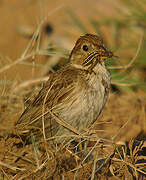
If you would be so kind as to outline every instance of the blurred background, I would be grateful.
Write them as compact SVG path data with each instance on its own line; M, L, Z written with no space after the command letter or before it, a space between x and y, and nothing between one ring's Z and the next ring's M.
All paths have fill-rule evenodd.
M134 128L132 129L131 135L127 135L129 139L122 137L128 140L133 136L133 132L135 137L143 137L145 133L145 94L146 86L145 82L146 78L146 36L145 32L146 26L146 0L121 0L63 0L56 0L52 1L44 0L26 0L22 1L16 0L11 1L7 0L0 0L0 80L1 122L13 124L18 118L20 114L31 100L30 96L34 96L38 91L38 83L40 88L42 84L48 77L49 73L53 72L68 61L69 54L77 38L86 33L91 33L100 35L104 40L107 47L114 52L117 57L107 62L108 68L111 73L112 79L112 85L110 98L104 112L101 116L102 120L112 121L115 120L118 127L113 130L113 134L128 120L133 112L133 120ZM9 113L14 114L5 120L5 115L10 107ZM137 128L137 134L132 130ZM131 114L124 114L128 111ZM129 122L129 127L131 126Z
M79 36L88 33L97 34L102 37L107 48L111 50L117 57L107 61L107 65L111 74L112 82L110 95L107 103L98 121L93 125L93 129L98 137L107 139L118 144L123 144L128 142L132 139L141 140L146 139L146 32L146 0L68 0L12 0L0 0L0 125L0 140L3 142L3 136L8 134L9 130L13 128L15 123L27 105L29 104L39 91L43 84L48 78L50 74L68 62L69 54ZM0 159L7 164L7 160L3 161L5 152L10 147L5 144L0 142ZM124 171L122 164L119 169ZM18 149L13 149L17 154ZM17 165L14 160L13 166ZM32 151L27 149L27 153ZM8 164L13 162L8 160ZM30 158L34 157L33 153ZM30 168L26 164L26 168ZM12 144L11 139L9 144Z
M8 0L0 0L0 66L1 68L16 60L21 57L34 33L35 33L41 21L43 21L41 29L41 38L40 49L42 50L41 57L35 57L35 60L33 64L31 58L11 66L8 70L1 71L1 84L12 84L11 80L17 77L22 80L26 80L32 78L40 77L44 67L40 65L49 63L49 58L47 58L47 54L51 50L52 54L59 58L66 56L72 48L77 38L81 35L87 33L93 33L102 36L107 47L120 57L107 63L111 66L112 65L123 66L111 70L113 77L112 79L114 83L120 83L124 86L117 87L121 89L132 89L136 90L138 88L145 89L144 84L144 80L146 77L146 55L145 48L146 44L145 40L146 16L146 5L145 0L138 1L126 0L84 0L68 0L64 1L58 0L51 1L45 0L23 0L25 1L14 0L11 2ZM29 48L33 51L34 50L32 46ZM32 67L34 72L32 77ZM59 53L52 52L54 50ZM133 86L129 88L130 84ZM128 87L124 85L128 84Z

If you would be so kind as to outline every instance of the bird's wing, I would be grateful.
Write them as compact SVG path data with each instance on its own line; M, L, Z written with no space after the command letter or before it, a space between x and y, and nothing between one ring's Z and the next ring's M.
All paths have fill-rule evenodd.
M47 108L53 111L54 108L60 104L61 106L62 102L64 104L66 103L72 98L73 92L76 88L77 86L79 73L75 69L67 67L63 68L65 69L61 69L61 71L58 71L50 76L49 80L44 84L44 86L36 97L32 102L25 110L19 119L16 124L22 124L26 126L27 125L35 126L40 127L40 119L42 116L42 114L47 113ZM47 119L49 116L49 112L47 115Z

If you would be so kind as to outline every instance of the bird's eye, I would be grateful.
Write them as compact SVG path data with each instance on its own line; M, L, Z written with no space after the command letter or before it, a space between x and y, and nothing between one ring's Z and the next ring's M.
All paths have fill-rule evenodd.
M84 51L88 51L88 46L87 45L83 45L83 47L82 47Z

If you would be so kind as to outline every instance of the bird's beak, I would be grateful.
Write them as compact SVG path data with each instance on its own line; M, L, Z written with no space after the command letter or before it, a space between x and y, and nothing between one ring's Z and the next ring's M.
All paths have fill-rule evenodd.
M114 56L114 54L110 51L107 52L107 57L110 58Z
M105 60L105 59L113 57L114 55L111 51L105 50L101 52L100 56L100 60Z

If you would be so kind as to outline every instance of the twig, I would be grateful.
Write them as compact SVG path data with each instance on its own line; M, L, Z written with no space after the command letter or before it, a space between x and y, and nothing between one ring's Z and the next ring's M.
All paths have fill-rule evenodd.
M112 80L111 84L121 86L133 86L137 84L135 83L130 83L132 84L125 83L113 82Z
M101 139L97 140L97 142L95 144L88 153L81 163L81 165L80 165L75 169L77 169L74 176L74 180L75 180L79 169L83 166L82 165L89 156L93 151L96 147L100 140Z
M7 65L0 69L0 73L1 73L7 70L13 66L25 60L34 56L35 55L37 54L35 53L31 53L33 54L30 54L24 57L19 58L13 62Z
M37 168L41 167L40 166L40 164L38 154L38 149L36 144L34 135L32 134L31 133L31 138L34 152L34 157L36 161Z
M140 51L142 44L144 36L144 31L141 36L139 41L137 50L135 54L135 55L127 65L119 66L108 66L108 69L124 69L125 70L131 66L136 59Z
M26 81L20 84L15 88L14 88L12 92L15 93L24 88L26 88L26 87L31 85L34 84L40 83L48 80L50 78L47 76L45 77L43 77L31 80Z
M118 132L111 138L113 142L114 140L117 136L118 136L122 129L124 129L124 128L129 122L130 121L132 120L133 115L131 115L131 116L127 121L118 131Z
M27 169L15 167L0 161L0 165L4 166L5 167L15 171L18 170L23 171Z
M7 152L19 158L21 158L21 159L34 165L36 165L34 162L27 158L21 155L18 155L15 153L9 151Z
M96 153L94 161L92 173L91 178L91 180L94 180L96 169L96 165L97 161L98 153Z
M132 164L126 161L120 159L114 158L112 158L113 161L122 162L131 167L136 171L140 171L139 172L146 175L146 172L142 171L141 169L137 168Z

